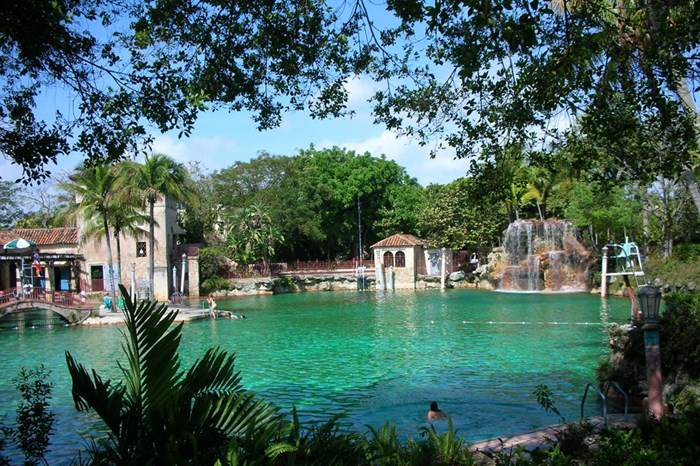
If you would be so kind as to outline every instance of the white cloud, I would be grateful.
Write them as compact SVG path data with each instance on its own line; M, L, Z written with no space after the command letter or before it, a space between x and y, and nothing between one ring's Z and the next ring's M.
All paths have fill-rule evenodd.
M396 133L385 130L380 135L361 141L338 142L328 139L320 142L317 147L324 148L335 146L346 148L360 154L367 151L374 156L385 155L387 159L393 160L401 166L405 167L409 175L416 178L421 185L426 186L431 183L445 184L466 175L467 169L467 162L463 160L454 160L454 156L445 150L439 152L434 159L430 158L429 148L420 146L416 141L404 136L396 137Z
M348 108L356 110L368 108L368 100L376 91L378 84L370 79L358 77L357 76L347 81L345 86L348 92Z
M222 157L233 157L233 152L237 144L236 140L222 136L200 137L177 139L169 135L158 135L155 136L152 148L153 153L162 153L171 157L181 163L185 164L191 161L197 161L202 162L205 167L217 169L221 164L219 159Z

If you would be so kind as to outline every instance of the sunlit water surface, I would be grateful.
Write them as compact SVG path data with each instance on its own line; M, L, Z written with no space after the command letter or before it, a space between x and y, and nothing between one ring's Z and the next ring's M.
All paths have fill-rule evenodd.
M431 400L451 415L459 434L469 440L500 436L550 424L559 420L538 406L532 393L537 385L546 384L554 391L556 405L566 419L577 418L585 384L594 381L594 369L599 359L608 354L606 328L611 322L624 322L629 316L629 303L624 300L601 301L599 297L576 294L506 294L467 290L373 293L369 292L312 293L219 300L219 308L247 316L245 320L223 319L185 323L180 354L186 369L209 348L217 345L237 355L237 368L242 374L244 386L278 405L287 414L295 405L303 422L325 421L332 413L346 413L345 426L359 432L367 432L366 425L380 427L389 420L403 437L417 437ZM79 362L108 378L119 376L116 360L123 360L121 326L101 327L58 327L0 331L0 354L4 355L0 386L0 411L12 417L17 396L12 380L22 367L30 368L42 363L50 370L54 386L52 408L59 418L50 453L50 464L68 463L82 443L81 436L94 430L95 418L74 411L70 395L70 383L64 355L69 350Z

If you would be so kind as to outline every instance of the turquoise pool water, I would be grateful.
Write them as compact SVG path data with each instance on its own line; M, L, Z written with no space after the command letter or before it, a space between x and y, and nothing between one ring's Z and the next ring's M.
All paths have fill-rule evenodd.
M451 416L459 434L471 440L513 433L557 422L557 418L539 408L532 393L536 385L545 383L554 391L556 405L567 419L576 419L585 384L594 381L594 369L599 358L608 354L605 326L612 322L624 322L630 313L628 300L606 300L587 295L506 294L467 290L411 292L313 293L219 300L219 308L247 316L244 320L223 319L185 323L180 353L186 369L210 347L218 345L237 354L237 369L241 371L244 385L289 412L294 404L305 421L326 420L332 413L346 413L345 424L356 431L366 432L366 424L379 427L390 420L403 436L417 436L417 428L423 425L430 401L436 400ZM80 435L89 432L94 419L73 409L64 353L68 349L81 363L105 376L117 376L116 360L122 358L120 326L106 327L58 327L0 331L0 351L4 359L0 384L0 412L13 415L13 402L17 397L12 380L22 367L33 367L43 362L52 372L54 395L52 406L59 418L51 454L52 464L69 461L81 442ZM596 415L596 406L592 403L588 409Z

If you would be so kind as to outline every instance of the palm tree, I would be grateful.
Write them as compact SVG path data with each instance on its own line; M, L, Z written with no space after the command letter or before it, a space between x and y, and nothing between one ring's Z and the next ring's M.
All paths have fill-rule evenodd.
M529 166L526 171L527 185L526 190L521 199L522 203L527 203L532 200L535 200L537 207L539 216L541 221L545 220L547 216L547 200L553 185L553 175L549 170L536 166Z
M61 184L64 189L76 197L78 204L71 217L76 218L82 218L86 226L82 234L81 241L85 241L94 235L99 231L104 237L106 242L108 255L108 277L110 281L113 302L116 303L116 289L110 229L112 227L110 213L121 201L120 196L124 193L125 181L113 166L101 165L90 167L81 167L65 182Z
M177 312L169 312L166 305L151 301L133 302L123 285L119 285L125 304L126 340L123 347L127 364L120 365L122 380L116 382L101 378L95 370L90 371L76 362L70 352L66 352L67 365L73 382L72 393L76 408L80 411L94 410L106 425L110 437L105 441L92 444L92 464L215 464L218 460L225 462L229 440L267 437L279 427L278 409L242 389L240 374L234 369L235 356L217 348L211 349L186 372L182 371L178 351L183 323L172 328Z
M144 206L148 205L149 229L149 288L152 297L154 290L154 278L155 260L154 256L155 240L155 228L156 224L154 210L155 203L160 199L169 198L179 201L189 201L193 195L188 188L187 177L187 172L184 166L176 162L171 158L162 154L155 154L145 157L144 165L133 163L127 165L127 170L133 179L134 185L140 190Z
M269 273L269 262L275 251L275 244L284 240L281 233L272 223L268 208L263 203L255 203L240 211L234 216L227 240L237 260L244 263L248 263L260 260L263 264L263 273Z

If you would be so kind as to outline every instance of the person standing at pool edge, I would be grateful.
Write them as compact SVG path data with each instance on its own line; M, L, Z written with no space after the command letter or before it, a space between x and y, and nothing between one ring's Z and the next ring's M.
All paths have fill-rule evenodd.
M208 299L207 300L207 301L209 305L210 315L212 319L216 319L216 315L215 311L217 304L214 298L213 294L210 294Z
M447 418L447 414L438 408L438 405L436 401L432 401L430 405L430 409L427 415L427 419L430 420L442 420Z

